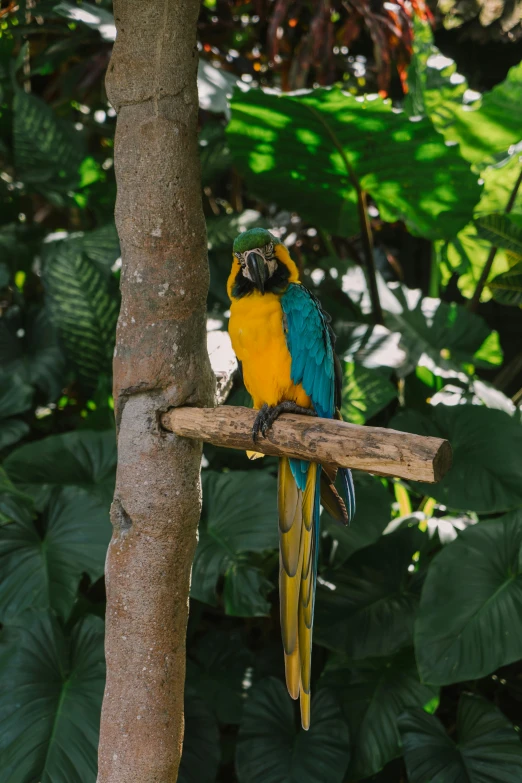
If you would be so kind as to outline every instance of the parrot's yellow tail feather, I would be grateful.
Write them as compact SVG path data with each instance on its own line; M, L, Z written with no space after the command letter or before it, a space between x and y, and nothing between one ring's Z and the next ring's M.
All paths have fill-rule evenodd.
M301 690L300 699L301 722L304 730L308 730L310 726L310 708L311 696Z
M309 464L304 491L299 489L293 476L289 459L281 458L279 467L278 500L280 540L280 611L282 635L285 652L285 671L287 687L291 697L295 699L300 696L302 727L308 730L310 723L310 692L313 612L315 572L314 561L315 551L314 509L316 498L317 464Z
M285 674L288 691L292 699L296 700L299 696L301 671L299 651L298 643L293 652L289 655L285 654Z

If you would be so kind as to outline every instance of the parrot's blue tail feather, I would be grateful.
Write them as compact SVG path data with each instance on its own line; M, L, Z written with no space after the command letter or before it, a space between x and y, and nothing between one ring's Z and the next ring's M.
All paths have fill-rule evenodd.
M345 500L348 517L348 524L350 524L355 516L356 508L355 492L352 474L350 469L346 468L341 468L339 472L340 472L343 488L343 492Z

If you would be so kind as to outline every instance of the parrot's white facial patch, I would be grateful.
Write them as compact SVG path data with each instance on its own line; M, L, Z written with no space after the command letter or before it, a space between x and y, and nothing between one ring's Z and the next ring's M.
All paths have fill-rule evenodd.
M277 259L274 253L274 249L273 242L261 248L253 248L242 254L240 253L234 253L240 264L243 276L253 282L251 274L246 261L246 258L249 253L256 253L263 257L266 266L268 271L267 278L271 277L275 271L277 266Z

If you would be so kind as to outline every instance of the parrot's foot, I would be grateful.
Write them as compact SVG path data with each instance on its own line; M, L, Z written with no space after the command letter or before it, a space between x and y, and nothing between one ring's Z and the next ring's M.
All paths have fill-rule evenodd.
M253 425L252 434L253 441L256 442L259 432L265 437L275 421L282 413L294 413L311 416L317 416L316 412L312 409L302 407L291 401L284 401L273 407L269 407L266 403L262 406L257 415Z

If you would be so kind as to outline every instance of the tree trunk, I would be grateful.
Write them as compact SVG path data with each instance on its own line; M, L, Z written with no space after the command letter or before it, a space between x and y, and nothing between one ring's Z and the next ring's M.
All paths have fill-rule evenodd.
M121 306L114 362L114 392L118 433L118 464L116 488L111 514L114 530L107 557L106 574L108 601L106 639L107 681L102 711L98 783L173 783L177 776L183 737L183 706L185 667L185 641L191 566L195 549L201 499L200 476L201 444L162 431L159 415L173 405L213 405L213 379L206 350L205 308L208 283L205 224L202 211L197 143L197 67L196 28L199 0L115 0L114 7L118 33L107 77L108 98L118 113L115 147L115 165L118 188L116 219L122 249Z

